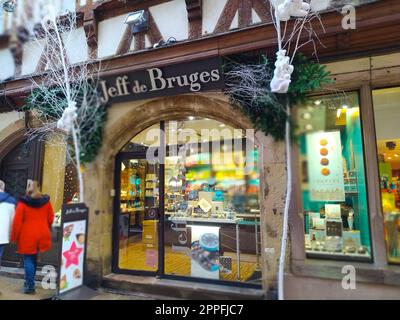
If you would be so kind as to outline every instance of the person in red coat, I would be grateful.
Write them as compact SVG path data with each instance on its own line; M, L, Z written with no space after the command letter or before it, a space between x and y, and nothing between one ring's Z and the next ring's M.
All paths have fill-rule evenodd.
M35 277L37 265L37 253L44 252L50 249L52 244L51 237L51 228L54 218L54 213L48 195L42 195L36 181L29 181L26 195L20 198L17 206L12 228L11 241L17 244L18 253L23 255L25 274L24 293L28 294L35 293Z

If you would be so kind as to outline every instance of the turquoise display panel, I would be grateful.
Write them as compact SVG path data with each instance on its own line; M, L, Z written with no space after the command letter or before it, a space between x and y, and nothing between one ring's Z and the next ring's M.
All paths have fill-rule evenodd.
M307 256L311 258L320 258L362 260L371 260L371 246L369 224L369 212L367 199L362 132L358 94L355 92L342 95L319 96L311 99L304 105L299 107L297 120L300 161L302 206L304 217L305 245Z

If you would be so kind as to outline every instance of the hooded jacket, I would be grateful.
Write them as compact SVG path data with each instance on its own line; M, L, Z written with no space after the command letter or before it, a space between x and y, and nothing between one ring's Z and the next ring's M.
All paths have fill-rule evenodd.
M51 205L49 196L43 195L42 197L37 199L27 196L21 197L17 205L15 216L13 223L11 241L17 244L19 254L26 254L31 255L46 251L51 248L51 228L54 218L54 213Z
M7 193L3 192L0 192L0 245L9 243L11 231L11 227L13 219L15 212L15 208L16 202L14 198Z

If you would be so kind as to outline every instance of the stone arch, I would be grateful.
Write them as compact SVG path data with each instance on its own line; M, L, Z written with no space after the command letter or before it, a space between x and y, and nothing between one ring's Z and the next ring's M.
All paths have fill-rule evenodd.
M248 118L243 115L233 107L226 100L219 97L200 95L184 95L180 96L151 100L141 104L132 103L127 112L119 116L119 121L115 121L107 128L103 146L102 154L105 154L107 158L115 156L123 147L132 138L143 130L157 122L164 120L173 120L178 117L193 116L193 115L211 118L225 123L235 128L246 129L252 128L252 125ZM112 107L118 109L118 105Z
M22 142L26 139L26 128L24 120L18 120L8 125L8 126L0 132L0 161L16 146Z
M188 116L201 116L217 120L239 129L248 129L253 128L250 120L233 107L224 95L213 93L209 94L184 95L137 102L133 102L114 105L110 108L101 151L95 161L87 166L85 174L85 200L92 211L89 218L89 237L87 259L88 269L93 278L89 280L94 284L100 284L102 276L111 273L113 217L113 197L115 169L115 157L120 151L132 138L143 130L162 120L171 120ZM261 179L262 181L260 186L262 191L260 195L261 210L265 212L265 179ZM267 139L264 134L257 133L255 142L265 144ZM261 165L261 175L264 176L264 169Z

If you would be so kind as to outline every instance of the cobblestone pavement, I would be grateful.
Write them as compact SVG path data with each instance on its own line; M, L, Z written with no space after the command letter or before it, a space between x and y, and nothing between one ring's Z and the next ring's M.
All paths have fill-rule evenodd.
M40 282L37 282L37 287L36 294L32 295L27 295L22 292L23 283L23 279L17 279L8 277L0 276L0 300L34 300L51 299L55 294L55 290L46 290L42 288ZM118 293L108 292L102 289L98 289L96 293L97 295L89 299L92 300L152 300L157 298L144 295L136 294L122 294Z

